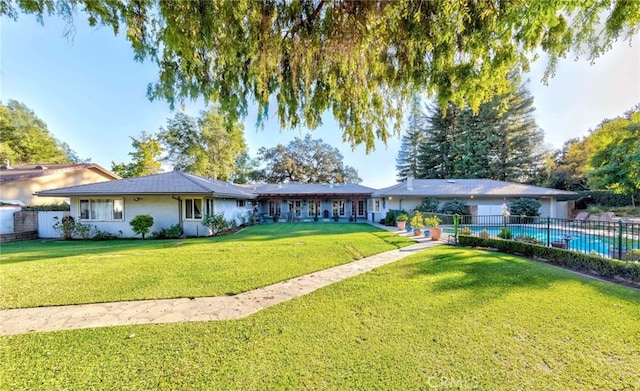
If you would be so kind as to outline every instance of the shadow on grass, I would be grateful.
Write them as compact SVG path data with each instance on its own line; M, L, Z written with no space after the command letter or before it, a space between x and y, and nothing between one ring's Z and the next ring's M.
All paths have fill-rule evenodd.
M305 237L337 236L356 233L369 233L373 236L397 248L412 244L397 235L374 227L368 224L358 223L283 223L281 224L264 224L248 227L235 234L212 237L160 240L123 239L108 241L76 240L69 241L57 240L42 240L8 243L2 245L2 250L0 254L0 266L13 263L48 260L73 256L86 255L131 251L155 250L179 246L188 247L197 245L221 243L237 241L242 242L271 242L282 239L297 239Z
M548 289L554 284L559 282L572 281L590 285L602 293L636 303L640 300L640 291L574 274L569 271L561 269L535 261L503 253L478 250L460 249L449 247L445 253L436 253L429 257L429 251L423 254L429 259L404 266L407 277L429 276L433 278L430 290L435 293L450 291L466 292L473 296L474 301L481 301L493 299L518 289Z

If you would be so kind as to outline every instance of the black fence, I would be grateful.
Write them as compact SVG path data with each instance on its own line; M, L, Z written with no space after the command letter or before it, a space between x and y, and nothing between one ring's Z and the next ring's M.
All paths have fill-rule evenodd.
M525 241L535 244L560 248L579 252L597 254L607 258L631 261L640 261L640 223L634 223L619 221L606 221L559 219L543 217L511 216L507 217L499 216L459 216L459 222L456 233L454 229L454 216L437 214L445 227L444 233L456 235L471 235L489 238L496 238Z

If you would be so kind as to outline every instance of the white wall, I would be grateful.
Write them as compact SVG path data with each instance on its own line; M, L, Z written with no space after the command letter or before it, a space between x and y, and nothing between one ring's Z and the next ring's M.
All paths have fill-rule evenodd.
M71 213L64 211L38 211L38 238L60 238L61 234L54 229L53 226L56 222L55 217L57 217L60 222L64 216L67 216Z
M0 234L10 233L14 233L14 213L22 210L21 206L0 206Z

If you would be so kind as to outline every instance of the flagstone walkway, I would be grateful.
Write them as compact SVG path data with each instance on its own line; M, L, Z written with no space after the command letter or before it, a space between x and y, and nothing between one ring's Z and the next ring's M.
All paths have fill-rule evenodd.
M103 303L46 307L0 310L0 335L11 335L28 333L110 326L224 320L243 318L261 310L296 297L304 295L341 280L367 272L373 269L396 261L422 250L442 244L442 242L420 238L416 244L406 247L378 254L346 264L319 271L232 296L146 300ZM400 235L409 235L404 232Z

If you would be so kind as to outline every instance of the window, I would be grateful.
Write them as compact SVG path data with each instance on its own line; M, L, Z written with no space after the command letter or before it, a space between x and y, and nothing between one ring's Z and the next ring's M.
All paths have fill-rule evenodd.
M380 212L380 201L379 199L375 199L374 202L374 212Z
M334 216L338 215L341 216L345 216L345 202L342 200L338 201L333 201L333 206L332 211Z
M187 197L184 201L185 201L185 219L202 219L202 199L196 198L192 199Z
M293 211L295 216L298 217L302 216L301 215L301 202L300 200L297 200L293 201L289 201L289 211Z
M357 217L365 216L365 202L364 200L360 200L352 203L352 209L351 214L359 216Z
M310 200L308 204L308 212L309 216L311 216L315 217L317 212L320 208L319 202L314 200Z
M245 207L246 205L246 200L236 200L236 205L238 208Z
M123 199L108 199L80 199L80 220L100 220L104 221L113 220L123 220Z
M209 215L213 215L215 212L214 204L214 200L212 199L206 199L205 208L205 214Z
M269 216L273 217L273 216L277 215L281 215L281 206L279 202L275 202L271 201L269 203Z

